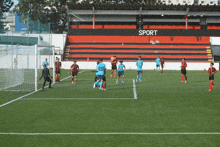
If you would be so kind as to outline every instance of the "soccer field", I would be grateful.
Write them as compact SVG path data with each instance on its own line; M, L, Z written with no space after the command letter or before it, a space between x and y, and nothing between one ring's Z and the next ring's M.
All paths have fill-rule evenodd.
M7 105L0 107L0 146L18 146L27 147L34 146L38 147L59 146L102 146L117 146L121 147L128 146L162 146L204 146L213 147L220 146L220 73L216 73L214 81L215 85L212 92L208 92L209 88L209 83L208 74L204 71L187 71L188 80L187 83L181 83L181 76L180 71L164 71L164 73L153 71L143 71L143 75L142 82L135 83L135 89L133 81L136 77L136 70L127 70L125 73L125 84L122 84L120 77L118 85L115 78L110 78L110 70L107 71L107 91L102 91L97 88L93 89L95 73L88 70L81 70L78 76L76 85L71 83L71 78L67 78L69 70L61 70L61 82L52 85L53 89L48 88L26 96ZM0 105L29 93L30 92L0 91ZM137 99L133 98L135 90L137 94Z

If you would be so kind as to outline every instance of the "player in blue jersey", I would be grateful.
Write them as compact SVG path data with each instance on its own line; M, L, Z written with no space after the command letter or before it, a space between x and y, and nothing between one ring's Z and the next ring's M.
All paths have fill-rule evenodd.
M120 61L120 64L118 66L118 77L116 83L117 84L119 80L120 76L122 76L122 82L124 85L124 79L125 65L124 66L123 61Z
M158 67L160 72L160 62L161 60L159 56L158 57L156 60L156 72L158 69Z
M136 61L137 69L137 74L136 81L137 83L138 79L139 73L140 75L139 81L142 82L141 80L143 72L142 69L143 63L143 59L142 61L141 56L139 56L138 59L137 63Z
M99 64L97 66L97 71L98 69L97 76L98 80L94 83L93 87L94 89L96 84L97 85L99 83L100 88L98 89L102 90L102 88L103 80L105 76L105 72L106 68L104 63L102 63L103 61L104 60L100 59Z
M47 60L47 57L43 63L43 65L46 65L46 68L48 68L47 65L48 67L49 63Z

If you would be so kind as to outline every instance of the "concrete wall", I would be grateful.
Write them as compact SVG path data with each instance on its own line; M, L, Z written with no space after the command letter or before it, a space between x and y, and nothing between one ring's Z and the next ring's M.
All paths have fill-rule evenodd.
M188 65L187 70L201 70L208 69L210 65L209 63L192 63L188 62L187 65ZM164 70L180 70L181 62L165 62L165 65ZM77 65L78 63L80 69L91 69L95 70L96 68L96 62L77 62ZM144 62L143 66L143 70L154 70L156 67L156 63L154 62ZM125 65L127 70L135 70L137 69L136 64L136 62L124 62L124 66ZM70 69L70 66L74 63L71 61L63 61L62 64L62 68L65 69ZM109 62L103 62L106 64L106 68L109 69L111 69L111 63ZM218 70L219 70L219 63L215 63L214 67Z

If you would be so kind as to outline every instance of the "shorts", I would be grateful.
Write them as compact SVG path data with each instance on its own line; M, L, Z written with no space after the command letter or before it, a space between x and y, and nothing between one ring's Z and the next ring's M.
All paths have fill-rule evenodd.
M102 79L103 80L104 75L97 75L97 76L98 79Z
M161 65L156 65L156 67L159 67Z
M214 80L214 76L209 76L209 80Z
M60 74L62 72L58 71L55 71L56 74Z
M112 65L112 70L117 70L117 69L116 65Z
M104 74L103 79L103 81L107 82L106 81L106 76Z
M72 72L72 76L77 76L77 73L79 72Z
M144 72L140 71L137 71L137 75L138 74L142 73L141 74Z
M184 75L186 74L186 69L181 69L181 74L185 74Z
M161 68L164 68L164 66L165 65L161 64Z
M44 81L50 82L52 80L48 77L46 77L45 76Z
M118 77L123 76L124 75L124 71L118 71Z

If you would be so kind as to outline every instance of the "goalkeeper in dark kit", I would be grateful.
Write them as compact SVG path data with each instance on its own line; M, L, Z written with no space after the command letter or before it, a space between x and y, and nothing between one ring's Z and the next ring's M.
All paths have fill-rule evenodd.
M46 82L47 80L49 83L49 88L53 88L51 86L51 82L52 82L50 78L52 78L50 75L48 67L47 69L45 64L44 66L43 64L44 69L42 71L42 75L39 79L39 80L43 79L41 78L44 77L43 89L42 87L43 90Z

